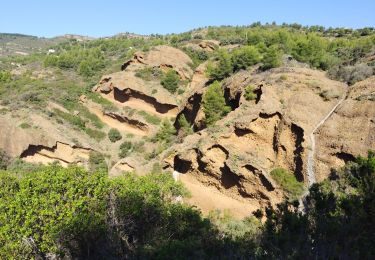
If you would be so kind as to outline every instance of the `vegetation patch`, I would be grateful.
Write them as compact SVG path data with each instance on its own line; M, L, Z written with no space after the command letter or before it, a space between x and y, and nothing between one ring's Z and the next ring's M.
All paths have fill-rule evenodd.
M205 114L205 121L208 126L212 125L217 121L227 114L231 111L230 107L226 105L224 96L223 91L221 85L218 81L216 81L210 85L205 93L204 92L203 99L203 110Z
M135 76L140 78L146 81L156 80L160 80L161 76L162 76L162 72L159 68L155 67L144 67L146 68L139 69L136 71Z
M304 191L304 187L303 183L297 181L296 177L290 172L285 169L281 168L277 168L273 170L272 170L270 174L271 174L272 178L279 184L284 191L288 193L290 199L292 200L297 199L302 195Z
M121 134L117 129L113 128L111 128L108 133L108 137L111 142L114 143L122 139L122 135Z
M162 86L170 92L173 93L175 93L179 86L180 80L180 78L176 71L175 71L172 69L170 69L164 74L160 82Z

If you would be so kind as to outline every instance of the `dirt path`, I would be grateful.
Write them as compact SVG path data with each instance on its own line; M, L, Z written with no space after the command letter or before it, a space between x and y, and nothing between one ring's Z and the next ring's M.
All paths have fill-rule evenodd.
M225 195L216 189L212 187L208 187L201 183L193 177L187 174L179 174L176 172L174 172L173 176L175 180L180 180L191 193L191 197L183 200L192 205L196 205L200 209L204 215L208 215L210 211L217 210L217 209L223 211L228 210L232 215L236 219L242 219L251 215L251 213L257 209L259 205L254 205L249 203L245 201L240 201Z

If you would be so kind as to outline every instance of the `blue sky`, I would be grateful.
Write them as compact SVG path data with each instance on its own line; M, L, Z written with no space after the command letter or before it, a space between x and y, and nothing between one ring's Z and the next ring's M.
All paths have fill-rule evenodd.
M167 0L153 1L135 0L131 1L109 0L102 1L94 0L62 0L58 1L34 0L1 0L0 32L21 33L40 36L50 37L69 33L99 37L113 35L120 32L133 32L141 34L183 32L194 28L211 25L247 25L259 20L263 23L275 21L279 24L283 22L291 23L295 22L305 25L320 25L336 27L345 27L358 28L368 26L375 27L375 0L354 1L350 0L313 0L309 1L295 0L266 0L246 1L232 0L228 1L218 0L203 0L177 1Z

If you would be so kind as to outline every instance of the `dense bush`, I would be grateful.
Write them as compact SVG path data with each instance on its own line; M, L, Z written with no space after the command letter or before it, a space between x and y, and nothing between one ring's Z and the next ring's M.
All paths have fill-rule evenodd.
M102 171L106 172L108 171L108 167L104 156L100 152L94 151L90 151L89 156L89 170L92 172Z
M174 127L168 119L164 119L161 125L161 126L153 139L153 141L168 143L170 143L173 139L176 133L176 131Z
M210 85L207 89L203 96L203 110L205 114L205 122L208 126L213 125L213 124L224 116L231 111L230 107L226 105L226 104L223 92L221 85L218 81L216 81Z
M136 71L135 76L140 78L146 81L157 80L159 80L162 75L162 71L158 68L150 67L144 67L146 68L139 69Z
M183 136L189 135L193 133L193 131L192 127L187 120L184 114L183 114L178 118L179 131L183 131Z
M119 156L120 158L124 158L128 156L131 153L133 149L133 144L129 141L125 141L120 145L120 149Z
M304 186L303 183L297 181L296 177L292 173L285 169L281 168L277 168L273 170L272 170L270 174L272 177L288 195L291 200L296 199L298 199L302 194L304 190Z
M80 74L87 77L91 77L105 67L105 59L101 51L97 48L83 49L78 46L74 46L73 48L69 49L69 51L61 52L58 56L52 55L47 56L44 61L44 66L53 66L57 67L61 69L74 69Z
M273 45L269 48L266 51L263 56L262 63L263 63L262 68L263 70L267 70L272 68L279 67L281 64L281 54L277 47Z
M194 70L198 65L207 60L208 60L209 56L209 55L206 51L202 50L194 49L190 47L183 47L182 50L189 55L193 62L191 65L191 66Z
M122 135L121 134L117 129L113 128L111 128L108 133L108 137L111 142L113 142L113 143L118 141L122 139Z
M310 188L310 193L305 202L305 215L297 211L296 204L284 203L273 209L267 210L267 219L261 245L268 258L280 258L284 259L297 258L316 258L333 259L337 258L356 259L372 259L375 255L375 250L373 246L375 239L375 153L370 151L367 158L358 157L355 162L348 164L343 170L333 171L329 179L314 185Z
M6 83L11 81L11 73L8 71L0 71L0 83Z
M161 85L170 92L173 93L175 93L179 85L180 79L179 75L174 70L170 69L164 75L161 80Z
M249 85L244 88L244 96L247 101L255 100L256 98L256 94L254 92L254 87L251 85Z
M207 70L208 76L214 80L221 80L231 75L231 74L233 70L231 58L230 54L225 50L219 49L218 53L217 54L217 64L213 66L208 66Z
M73 167L65 169L55 166L50 166L18 178L8 172L0 172L0 181L1 185L0 196L0 255L1 259L18 258L44 258L53 256L59 258L82 258L87 259L93 256L97 258L110 258L149 257L161 254L167 256L176 254L175 250L179 248L186 255L194 246L204 242L203 238L212 239L205 234L209 231L209 222L202 220L198 212L190 207L179 204L171 203L174 197L187 194L181 184L175 183L170 175L155 174L144 177L137 177L133 175L127 175L123 178L111 180L107 178L105 173L88 173L81 168Z
M375 70L371 67L366 64L362 63L351 66L336 66L332 68L328 71L329 76L330 76L335 79L338 80L348 83L350 85L352 85L357 82L365 79L371 76L375 73Z
M71 167L65 169L59 166L38 167L27 173L0 172L0 259L59 258L87 259L95 257L101 259L215 259L225 256L231 259L288 259L311 258L334 259L342 257L350 259L372 259L375 255L373 245L375 241L375 152L369 152L367 158L359 157L341 170L333 171L329 179L312 186L304 204L304 215L298 209L298 203L288 201L266 210L266 222L263 224L251 217L241 221L232 219L229 214L216 211L209 214L209 219L203 219L198 211L186 205L174 202L176 197L187 195L187 191L168 174L157 174L160 170L160 166L155 166L155 173L141 177L131 174L109 180L106 173L87 172L81 168ZM277 170L279 174L285 180L285 170ZM256 212L258 217L262 216L261 212Z
M256 64L261 61L261 56L257 48L253 46L244 46L244 47L234 50L231 56L234 71L237 71L241 69L245 69L252 65Z

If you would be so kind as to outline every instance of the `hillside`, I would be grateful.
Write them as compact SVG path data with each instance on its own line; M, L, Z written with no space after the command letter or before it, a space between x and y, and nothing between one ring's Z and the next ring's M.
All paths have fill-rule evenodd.
M43 165L56 164L65 167L80 165L89 172L104 171L112 179L133 173L153 187L152 175L171 176L185 186L188 192L171 193L184 205L197 206L204 216L214 216L215 212L226 212L236 221L256 216L262 221L272 221L267 214L273 211L283 214L282 203L292 203L308 195L308 189L318 183L326 183L335 169L358 163L357 156L366 157L369 150L375 150L375 30L368 28L355 30L289 25L282 26L253 24L241 27L207 27L180 34L140 36L131 34L123 34L101 39L95 39L69 36L47 39L21 35L0 34L0 167L13 173L32 172ZM314 202L305 200L306 208L315 206ZM168 203L175 203L167 194Z

